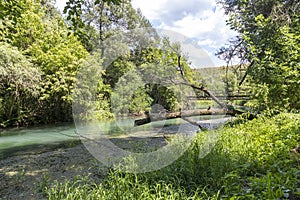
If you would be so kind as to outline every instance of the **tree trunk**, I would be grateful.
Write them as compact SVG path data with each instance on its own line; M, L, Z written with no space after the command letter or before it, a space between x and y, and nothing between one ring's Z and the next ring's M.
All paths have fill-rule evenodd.
M208 109L200 109L198 110L191 110L180 112L175 112L163 114L152 115L151 118L149 115L147 118L139 119L134 121L134 126L138 126L146 124L154 121L158 121L168 119L181 118L194 116L205 115L229 115L234 116L237 114L242 114L243 112L236 110L216 109L206 110Z

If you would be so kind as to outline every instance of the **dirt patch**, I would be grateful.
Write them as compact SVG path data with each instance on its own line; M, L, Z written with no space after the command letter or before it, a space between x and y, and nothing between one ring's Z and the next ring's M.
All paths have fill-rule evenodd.
M18 152L0 160L0 199L43 199L41 188L46 184L51 186L54 181L63 182L66 180L76 179L77 176L87 176L95 182L100 182L107 174L109 169L102 164L93 157L83 144L73 143L76 146L71 147L66 144L50 148L33 148L33 150ZM170 137L178 132L179 125L165 127L157 132L150 133L140 132L129 135L110 138L111 142L123 149L133 152L149 152L154 151L166 145ZM194 128L191 132L195 132Z
M74 177L77 175L88 175L93 173L92 162L93 158L82 144L75 147L64 149L58 149L48 152L40 153L38 154L20 155L8 158L0 161L0 177L1 181L0 186L0 197L4 199L40 199L42 194L39 194L39 186L46 181L53 182L54 180L61 181Z
M44 198L41 192L41 187L46 183L51 185L55 181L62 182L66 180L75 179L77 175L84 176L88 176L96 182L100 182L108 173L109 169L96 160L88 151L82 143L73 147L69 148L62 147L50 150L49 148L47 152L37 150L33 152L28 151L5 159L0 160L0 199L40 199ZM138 138L134 137L116 138L110 139L113 142L121 148L131 151L142 152L154 150L166 144L165 139L161 136L154 137L146 137Z

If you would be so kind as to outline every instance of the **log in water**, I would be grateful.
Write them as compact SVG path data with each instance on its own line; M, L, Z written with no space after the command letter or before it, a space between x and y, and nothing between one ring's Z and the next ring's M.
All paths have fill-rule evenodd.
M149 117L141 119L138 119L134 121L134 126L138 126L146 124L154 121L158 121L168 119L180 118L187 117L203 115L229 115L233 116L241 113L237 113L237 111L236 110L216 109L199 109L197 110L191 110L179 112L174 112L162 114L154 114L149 116Z

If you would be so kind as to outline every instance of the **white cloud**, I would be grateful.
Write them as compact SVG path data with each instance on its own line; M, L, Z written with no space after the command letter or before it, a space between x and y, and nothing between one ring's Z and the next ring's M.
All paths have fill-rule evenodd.
M56 0L55 6L62 12L66 4L67 0Z
M215 65L224 65L225 63L214 55L219 48L227 43L228 39L233 37L237 34L231 30L226 25L226 16L225 16L222 8L213 0L141 0L132 0L132 3L135 8L140 8L145 17L150 20L153 24L158 26L154 28L157 28L171 30L179 33L191 38L198 40L198 44L205 50L207 51Z
M168 25L173 25L173 23L186 17L191 16L201 16L205 11L211 7L210 2L206 0L205 1L201 0L183 0L185 1L179 0L173 0L171 1L169 0L162 5L162 12L160 12L160 19L161 19Z
M163 7L163 4L168 0L132 0L132 6L137 9L138 8L140 8L145 16L150 20L160 19L160 14L159 9L160 11Z
M215 0L132 0L132 4L135 9L140 8L144 16L153 24L154 28L166 29L180 33L187 37L197 40L197 44L199 45L207 52L211 59L217 66L226 64L215 56L214 57L215 52L221 47L227 43L228 39L233 37L237 34L231 30L226 25L226 16L225 16L222 8L216 4ZM66 0L57 0L56 5L61 11L65 5Z
M158 29L158 33L162 36L168 36L169 40L172 42L180 43L181 45L182 53L188 57L191 64L190 66L193 68L201 67L214 66L214 64L210 57L210 55L201 46L197 44L197 40L194 39L183 35L177 32L168 30L162 30Z

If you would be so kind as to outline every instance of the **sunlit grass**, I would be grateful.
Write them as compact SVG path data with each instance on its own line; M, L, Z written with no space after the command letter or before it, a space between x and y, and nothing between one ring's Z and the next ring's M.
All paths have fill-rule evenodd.
M57 183L45 186L43 190L47 198L52 199L279 199L300 197L300 168L299 161L291 159L289 150L300 144L300 114L280 114L271 118L262 116L257 119L239 124L232 124L218 131L221 135L217 143L205 157L201 158L201 152L203 149L203 138L207 137L208 132L199 133L190 149L178 160L171 165L158 171L148 173L140 174L125 173L117 170L110 170L107 176L99 183L94 182L87 177L77 177L73 180L68 180L63 183Z

